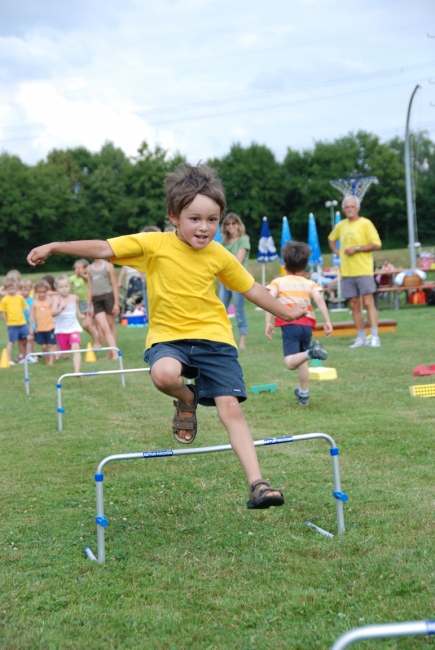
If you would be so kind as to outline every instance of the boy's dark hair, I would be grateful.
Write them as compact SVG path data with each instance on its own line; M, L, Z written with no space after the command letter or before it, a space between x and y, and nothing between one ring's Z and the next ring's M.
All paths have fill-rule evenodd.
M172 213L175 217L179 217L183 209L189 206L198 194L206 195L213 200L219 205L221 217L226 212L226 202L224 188L215 170L204 164L198 163L198 166L193 166L188 163L180 163L172 173L168 174L164 182L166 193L166 203L168 213Z
M293 273L303 272L307 266L311 253L311 249L307 244L302 242L291 241L284 245L282 250L284 265L287 271Z

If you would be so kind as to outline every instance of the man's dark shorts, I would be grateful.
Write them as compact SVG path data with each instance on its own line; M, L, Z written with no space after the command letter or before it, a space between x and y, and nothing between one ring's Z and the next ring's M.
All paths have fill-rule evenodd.
M373 276L365 276L343 277L341 283L341 296L343 299L347 299L375 293L377 289L376 283Z
M282 334L282 340L284 357L308 350L309 349L312 336L312 326L292 324L281 326Z
M35 334L35 340L37 344L42 345L54 345L57 343L55 333L54 334L54 328L53 330L42 332L37 331Z
M155 344L149 349L145 351L144 360L152 368L155 362L164 357L170 357L176 359L182 363L182 376L188 379L195 379L195 384L198 394L200 404L204 406L215 406L214 397L223 396L236 396L239 402L244 402L247 398L242 369L238 361L238 351L234 346L223 343L197 339L186 339Z
M8 338L9 342L15 342L19 340L25 340L29 334L29 329L27 324L24 325L8 326Z

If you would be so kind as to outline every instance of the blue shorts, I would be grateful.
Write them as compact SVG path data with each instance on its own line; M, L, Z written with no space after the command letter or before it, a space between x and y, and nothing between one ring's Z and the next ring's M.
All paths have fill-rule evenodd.
M42 345L55 345L57 341L56 342L56 337L53 328L53 330L42 332L37 331L35 334L35 340L37 344Z
M309 349L312 336L312 327L305 325L293 325L289 324L281 327L283 348L284 357L308 350Z
M242 369L238 361L238 349L229 344L198 339L186 339L155 344L149 349L145 351L144 360L152 368L154 363L165 356L176 359L182 363L182 376L188 379L195 379L195 384L198 394L200 404L204 406L215 406L214 398L220 396L236 396L239 402L244 402L247 398Z
M23 325L15 326L8 326L8 338L9 342L15 342L19 340L25 340L29 334L29 328L27 324Z

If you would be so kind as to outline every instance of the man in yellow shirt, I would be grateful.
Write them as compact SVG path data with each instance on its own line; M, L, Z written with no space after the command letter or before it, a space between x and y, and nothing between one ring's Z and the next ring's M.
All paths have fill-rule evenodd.
M247 397L231 326L224 306L215 293L215 277L231 290L241 293L255 304L287 322L307 314L307 308L297 305L289 308L273 298L223 246L213 241L226 207L224 189L214 170L205 165L192 166L182 162L165 180L168 215L177 230L165 233L141 233L102 241L56 242L32 249L27 258L31 265L41 264L53 253L105 259L145 272L148 282L150 325L146 345L145 361L150 364L152 381L160 391L175 398L176 411L172 425L173 433L177 441L186 444L194 442L197 426L196 415L197 403L217 407L218 414L228 433L231 445L242 465L250 486L248 508L266 508L283 505L284 497L281 490L273 488L262 477L251 435L240 406ZM183 377L195 379L195 384L185 384Z
M347 218L338 223L330 234L328 240L329 245L333 253L340 256L342 281L342 298L349 299L355 325L358 332L358 338L351 348L366 346L377 347L381 345L378 333L378 316L374 299L376 285L373 274L374 264L372 251L381 249L382 245L378 232L371 221L359 215L360 201L355 195L343 198L342 207ZM371 330L371 339L367 340L361 306L360 296L366 309ZM340 239L340 250L336 243Z

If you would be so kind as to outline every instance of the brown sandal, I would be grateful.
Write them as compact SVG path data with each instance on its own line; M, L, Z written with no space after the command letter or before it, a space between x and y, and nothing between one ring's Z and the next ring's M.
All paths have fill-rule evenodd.
M264 509L273 506L280 506L284 504L284 496L281 488L272 488L267 480L259 479L250 486L249 499L247 503L247 509ZM271 492L279 492L280 496L267 494ZM259 486L265 486L262 488Z
M172 429L173 435L176 441L182 444L191 444L195 439L197 431L197 422L196 413L198 402L198 398L196 389L194 385L188 385L189 389L194 393L194 401L190 404L186 404L178 400L174 400L173 403L176 409L172 423ZM188 440L177 435L179 430L185 430L192 434L192 438ZM191 412L193 415L184 419L179 416L179 412Z

